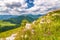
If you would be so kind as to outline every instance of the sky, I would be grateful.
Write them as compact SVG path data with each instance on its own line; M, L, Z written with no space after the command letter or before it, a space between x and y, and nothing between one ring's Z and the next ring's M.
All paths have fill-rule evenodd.
M60 0L0 0L0 15L16 15L29 14L35 14L33 15L40 14L45 14L50 11L53 10L59 9L60 7Z

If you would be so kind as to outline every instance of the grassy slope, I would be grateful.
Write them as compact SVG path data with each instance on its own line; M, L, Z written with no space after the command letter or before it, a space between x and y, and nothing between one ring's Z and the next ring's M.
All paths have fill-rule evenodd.
M38 15L26 14L28 15L23 15L17 16L13 18L2 20L0 20L0 33L6 31L17 28L18 27L20 27L22 20L26 20L30 22L30 23L33 22L33 21L39 19L37 18L43 15ZM15 25L15 26L14 27L14 25Z
M14 26L16 25L9 22L5 22L1 20L0 23L0 27L9 26Z
M19 28L18 28L8 31L1 33L0 32L0 37L4 37L2 38L9 36L14 33L18 33L15 39L16 40L60 40L60 10L52 12L50 12L44 16L41 17L34 22L34 24L32 23L30 23L31 25L29 29L27 29L25 28L25 24L29 22L26 21L25 23L25 21L21 23L21 27ZM6 34L9 33L8 35Z
M11 29L14 28L15 28L16 24L14 24L10 22L6 22L2 20L0 20L0 33Z
M50 12L44 16L43 16L37 20L36 20L34 24L32 22L31 25L30 29L26 30L25 28L20 31L17 36L15 40L60 40L60 10L52 12ZM20 35L20 36L19 37L19 35Z
M20 25L20 27L7 31L0 33L0 38L4 38L9 36L13 34L13 33L17 33L21 30L19 29L25 28L21 26L25 26L26 22L29 22L27 20L23 20L21 24L23 25Z

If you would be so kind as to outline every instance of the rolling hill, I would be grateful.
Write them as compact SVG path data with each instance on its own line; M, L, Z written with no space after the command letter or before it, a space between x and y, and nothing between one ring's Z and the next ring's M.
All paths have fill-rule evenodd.
M21 22L21 26L17 27L19 28L14 29L4 32L0 33L0 37L2 40L6 40L7 37L9 37L11 38L11 35L16 34L18 34L13 37L12 35L12 40L14 37L14 40L60 40L60 10L55 10L57 11L53 11L46 14L47 15L42 16L36 20L34 20L34 21L30 23L30 22L27 21L29 20L24 20ZM7 34L8 33L10 34ZM10 38L8 38L8 39L9 39Z
M6 31L9 30L16 28L20 26L22 21L25 20L29 21L30 22L34 22L32 21L39 19L37 18L43 15L37 15L27 14L25 15L16 16L8 15L1 15L0 18L1 16L0 21L0 25L4 27L0 27L0 32ZM12 25L15 24L15 26Z

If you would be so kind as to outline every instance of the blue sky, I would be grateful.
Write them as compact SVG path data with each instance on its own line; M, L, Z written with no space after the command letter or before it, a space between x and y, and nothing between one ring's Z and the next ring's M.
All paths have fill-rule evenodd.
M60 0L0 0L0 15L15 15L28 14L35 14L33 15L40 14L44 14L52 10L60 9Z
M26 1L28 8L30 8L34 6L34 2L33 4L34 0L26 0Z

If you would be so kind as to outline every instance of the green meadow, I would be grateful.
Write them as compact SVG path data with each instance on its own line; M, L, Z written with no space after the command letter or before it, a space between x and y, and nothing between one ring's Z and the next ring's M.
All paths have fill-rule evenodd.
M35 20L33 22L30 22L27 20L26 19L22 20L21 24L19 26L16 26L17 24L14 24L9 22L3 22L3 21L0 21L0 27L1 27L0 30L1 31L0 33L0 38L3 38L2 40L6 40L5 38L11 36L13 34L17 33L17 35L16 35L14 40L60 40L60 10L52 11L52 12L47 13L47 14L38 18L37 20ZM5 30L3 28L8 27L9 28L9 27L15 27L16 26L16 28L5 31L2 32L1 30ZM2 28L2 29L1 29Z

